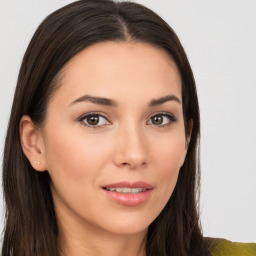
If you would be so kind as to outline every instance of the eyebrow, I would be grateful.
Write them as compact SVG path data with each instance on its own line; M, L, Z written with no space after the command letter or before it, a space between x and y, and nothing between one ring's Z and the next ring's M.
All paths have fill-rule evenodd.
M88 95L85 95L78 98L69 104L69 106L80 102L89 102L100 105L111 106L117 106L118 104L113 100L107 98L101 97L92 96ZM181 104L181 102L178 97L177 97L174 95L168 95L158 99L154 99L150 101L149 105L150 107L160 105L165 103L166 102L171 101L175 101Z
M102 97L91 96L89 95L85 95L80 97L79 98L72 102L71 103L70 105L72 105L76 103L83 102L89 102L100 105L111 106L115 106L117 105L116 102L110 99Z
M169 95L162 97L158 99L155 99L151 100L150 104L149 105L149 106L153 106L160 105L166 102L171 101L175 101L181 104L181 102L178 97L177 97L174 95Z

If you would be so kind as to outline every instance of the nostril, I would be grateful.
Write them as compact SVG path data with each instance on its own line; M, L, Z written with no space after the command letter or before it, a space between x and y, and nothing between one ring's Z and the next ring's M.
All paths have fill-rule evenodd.
M113 160L115 164L116 165L120 167L128 167L133 169L139 167L144 167L146 166L148 161L147 156L148 158L147 150L137 148L129 147L126 144L126 147L122 148L122 151L120 148L114 153Z

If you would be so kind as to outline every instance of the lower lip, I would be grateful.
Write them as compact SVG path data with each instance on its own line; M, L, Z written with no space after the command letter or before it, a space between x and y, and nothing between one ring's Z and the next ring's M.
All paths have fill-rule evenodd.
M103 189L104 192L107 197L116 202L119 204L126 206L137 206L141 204L142 204L148 200L152 192L152 189L147 190L143 192L137 193L124 193L114 192L107 190Z

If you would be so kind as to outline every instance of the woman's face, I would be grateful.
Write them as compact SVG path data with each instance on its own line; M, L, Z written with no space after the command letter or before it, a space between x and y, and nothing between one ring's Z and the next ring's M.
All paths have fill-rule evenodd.
M103 231L114 234L130 234L142 232L146 232L148 226L159 214L165 206L173 191L186 154L186 142L182 109L181 86L181 80L176 66L172 60L165 51L143 43L109 42L96 44L84 50L77 55L65 66L60 88L53 97L48 106L45 125L42 129L42 133L44 164L52 179L51 187L57 218L61 226L65 228L78 227L85 227L89 230Z

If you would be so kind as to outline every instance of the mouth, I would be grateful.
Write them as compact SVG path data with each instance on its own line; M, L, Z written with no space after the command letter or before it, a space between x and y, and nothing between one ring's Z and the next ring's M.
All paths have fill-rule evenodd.
M103 186L102 188L104 192L105 195L112 201L121 205L130 207L133 206L137 206L142 204L147 201L150 197L154 188L153 187L153 186L145 182L130 182L124 181Z
M122 187L124 188L120 187L115 187L105 188L106 187L102 188L108 191L120 193L141 193L146 191L148 189L140 188L134 188Z
M120 193L140 193L144 192L148 190L152 190L153 188L153 186L148 183L141 181L132 182L126 181L123 181L115 183L102 186L103 189L108 191Z

